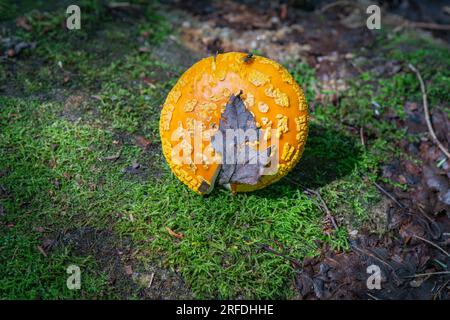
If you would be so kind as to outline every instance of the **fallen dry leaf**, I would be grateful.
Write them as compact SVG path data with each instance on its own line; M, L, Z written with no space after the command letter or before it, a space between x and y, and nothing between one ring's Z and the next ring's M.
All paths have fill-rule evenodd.
M146 149L151 143L151 141L147 139L143 136L139 136L139 135L135 137L136 143L138 146L144 149Z
M181 239L185 236L181 233L177 233L173 231L173 230L168 227L166 227L166 229L170 235L176 237L177 239Z

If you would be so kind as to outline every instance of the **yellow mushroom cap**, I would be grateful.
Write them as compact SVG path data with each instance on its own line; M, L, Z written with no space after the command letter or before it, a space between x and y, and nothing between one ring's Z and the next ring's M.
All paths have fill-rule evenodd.
M285 68L276 62L262 56L253 56L249 60L246 53L230 52L203 59L196 63L183 74L168 95L163 107L160 120L160 131L163 153L171 169L178 178L196 193L203 194L211 191L221 166L216 160L220 157L211 145L211 137L218 129L222 114L232 94L237 96L240 92L246 108L253 116L257 126L263 130L272 129L278 140L278 148L271 151L278 157L278 166L273 174L261 176L257 184L234 184L232 190L238 192L243 192L257 190L280 179L294 167L302 155L307 136L309 115L305 97L301 89L292 76ZM194 128L197 124L204 132L200 140L194 140ZM270 146L272 138L269 134L265 134L263 139L267 140ZM178 154L185 161L174 161Z

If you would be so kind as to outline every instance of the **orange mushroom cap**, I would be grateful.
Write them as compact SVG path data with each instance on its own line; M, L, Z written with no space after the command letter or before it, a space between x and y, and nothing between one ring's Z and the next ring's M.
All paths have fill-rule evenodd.
M277 168L270 174L262 175L256 184L235 183L229 187L235 192L243 192L257 190L280 179L294 167L302 155L308 132L309 115L305 97L301 89L292 76L285 68L276 62L264 57L256 56L249 57L246 53L232 52L203 59L196 63L183 74L168 95L163 107L160 120L160 131L163 153L171 169L179 179L195 192L203 194L211 191L221 168L220 155L212 146L211 138L219 129L219 124L224 111L232 96L240 95L248 112L252 114L256 124L264 133L261 139L270 145L277 138L277 148L272 148L271 157L277 157ZM201 138L196 140L197 128L201 129Z

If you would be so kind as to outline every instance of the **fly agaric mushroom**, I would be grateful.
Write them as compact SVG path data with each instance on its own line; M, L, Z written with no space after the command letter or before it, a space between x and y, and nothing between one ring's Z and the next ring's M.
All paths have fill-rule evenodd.
M286 69L279 64L265 57L236 52L231 52L203 59L195 64L183 74L168 95L163 107L160 120L160 131L163 153L171 169L179 179L195 192L205 194L211 191L218 177L219 183L229 188L234 192L244 192L260 189L278 180L289 172L296 164L302 155L308 132L308 110L305 97L300 87ZM230 150L247 154L247 158L243 163L238 163L237 157L230 157L231 163L226 161ZM240 140L239 135L253 129L257 134L252 138L245 137ZM233 128L238 134L231 139L224 132ZM269 173L265 170L271 163L272 169ZM256 158L261 159L251 164L249 160ZM263 150L257 148L264 144ZM273 171L273 163L277 164Z

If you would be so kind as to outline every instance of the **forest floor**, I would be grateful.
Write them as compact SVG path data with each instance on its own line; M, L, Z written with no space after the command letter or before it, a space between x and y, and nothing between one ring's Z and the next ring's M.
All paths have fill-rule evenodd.
M34 9L9 6L0 17L0 116L0 299L124 298L129 299L249 298L302 299L414 299L449 299L450 190L450 161L432 139L426 124L419 81L409 65L416 66L425 82L432 123L439 140L448 148L450 141L450 52L447 32L416 29L407 15L383 14L382 30L367 30L365 11L356 6L301 9L267 4L256 5L251 1L189 1L148 4L109 5L103 2L79 1L82 12L82 30L65 29L66 0L49 7L47 2L34 2ZM284 179L258 192L234 195L217 187L207 198L196 195L179 182L170 171L162 155L158 130L161 105L179 76L197 60L220 51L252 51L283 63L306 92L311 114L311 126L305 152L298 166ZM66 285L68 265L79 265L83 282L80 290L69 290ZM382 277L380 290L367 288L368 265L379 266ZM327 213L336 219L337 230L327 218Z

